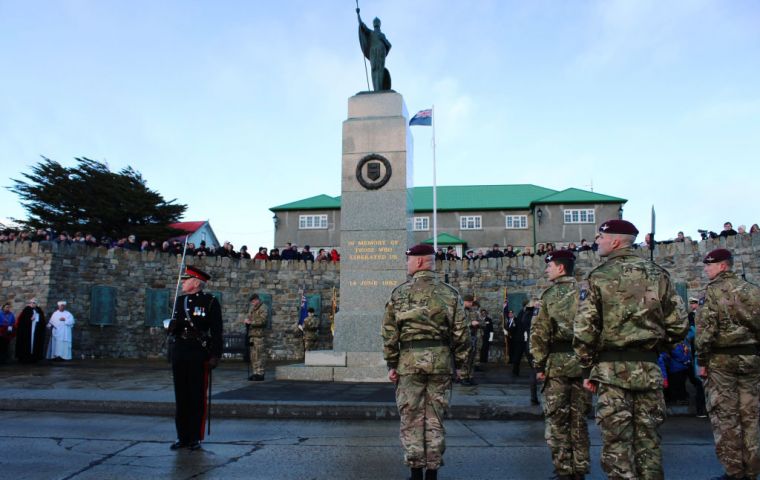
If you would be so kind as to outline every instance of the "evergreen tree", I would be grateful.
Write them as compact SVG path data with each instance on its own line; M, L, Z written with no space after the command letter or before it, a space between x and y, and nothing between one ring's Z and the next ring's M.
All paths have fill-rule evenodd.
M116 239L133 233L142 239L163 240L181 232L167 226L179 220L187 208L185 204L174 204L175 200L166 201L159 193L148 188L141 174L129 166L114 174L104 163L86 158L78 158L76 167L68 168L43 156L43 161L33 166L31 173L22 173L27 181L11 179L15 184L8 188L19 196L30 217L25 220L15 220L24 225L33 228L51 228L57 232L66 231L72 234L76 231L91 233L98 237L106 235Z

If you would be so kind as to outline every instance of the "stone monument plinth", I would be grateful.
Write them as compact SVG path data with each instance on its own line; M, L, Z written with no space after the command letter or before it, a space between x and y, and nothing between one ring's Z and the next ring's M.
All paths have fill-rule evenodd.
M277 379L353 381L387 381L387 369L382 358L381 324L385 305L393 288L406 281L405 253L411 241L410 221L412 209L412 150L407 111L401 95L392 91L356 94L348 100L348 117L343 124L341 222L341 263L339 309L335 319L335 331L332 351L307 352L305 365L277 367Z

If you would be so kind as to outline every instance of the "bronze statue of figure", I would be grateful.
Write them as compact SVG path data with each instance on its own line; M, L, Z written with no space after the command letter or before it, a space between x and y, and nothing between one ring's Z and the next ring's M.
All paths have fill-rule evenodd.
M385 59L391 48L390 43L380 29L381 22L379 18L373 19L373 25L374 29L369 29L362 21L359 13L361 9L357 8L356 11L359 23L359 36L361 49L365 57L370 61L372 75L373 91L391 90L391 79L389 71L385 67Z

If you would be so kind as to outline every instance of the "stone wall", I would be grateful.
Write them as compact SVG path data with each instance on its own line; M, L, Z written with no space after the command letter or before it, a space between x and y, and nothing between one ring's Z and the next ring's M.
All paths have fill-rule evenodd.
M73 341L74 357L115 358L135 358L163 356L165 335L162 327L146 325L146 296L149 289L169 291L168 297L173 298L176 286L180 257L165 254L91 248L77 245L61 246L48 242L28 244L0 244L0 299L11 302L15 313L19 313L29 298L35 295L47 314L52 313L58 300L67 299L69 309L77 319ZM322 298L322 320L320 348L331 348L329 329L329 310L333 286L338 286L339 268L336 264L306 265L302 262L288 265L236 260L216 257L187 258L187 263L196 265L213 276L207 291L221 293L225 333L244 333L243 318L248 306L248 299L252 293L266 293L272 296L272 322L267 334L267 345L271 359L294 360L303 356L302 337L296 328L302 288L310 295L319 294ZM92 318L93 287L114 287L115 315L110 325L98 325L99 319ZM165 303L165 318L170 318L171 300Z
M35 295L46 312L51 313L58 299L66 299L78 322L74 330L74 353L75 357L138 358L162 356L164 335L161 326L146 326L146 296L149 289L169 290L173 298L180 258L168 255L72 246L63 247L45 242L40 244L0 244L0 300L12 302L14 312L19 313L28 298ZM242 320L251 293L258 292L272 295L272 325L267 334L267 344L270 357L276 360L297 360L303 357L301 338L295 329L301 288L305 287L306 293L322 295L322 332L319 348L332 348L329 330L329 309L333 287L339 287L340 272L338 264L270 263L232 260L225 258L190 258L187 263L195 264L212 275L208 290L221 293L225 332L243 332ZM461 293L473 293L496 320L500 319L505 285L511 295L523 293L529 297L537 297L549 285L543 277L544 264L542 257L511 259L492 259L473 262L445 262L437 267ZM702 272L701 258L711 249L723 246L733 251L736 259L735 270L740 274L744 271L748 280L760 284L760 235L744 235L695 243L658 245L654 259L669 271L683 293L689 296L698 296L708 282ZM115 316L111 325L95 325L96 319L91 318L91 302L93 287L112 286L115 293ZM580 280L600 262L594 252L583 252L578 255L576 275ZM492 357L499 359L504 340L498 327ZM649 251L638 251L642 255L649 255Z

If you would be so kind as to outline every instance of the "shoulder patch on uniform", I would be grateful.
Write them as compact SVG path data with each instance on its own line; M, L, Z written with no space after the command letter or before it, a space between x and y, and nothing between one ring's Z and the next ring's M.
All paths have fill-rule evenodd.
M583 281L578 284L579 290L579 297L580 301L584 301L587 298L588 294L588 283L587 281Z
M705 301L705 295L704 293L700 296L698 304L701 306L704 305Z

